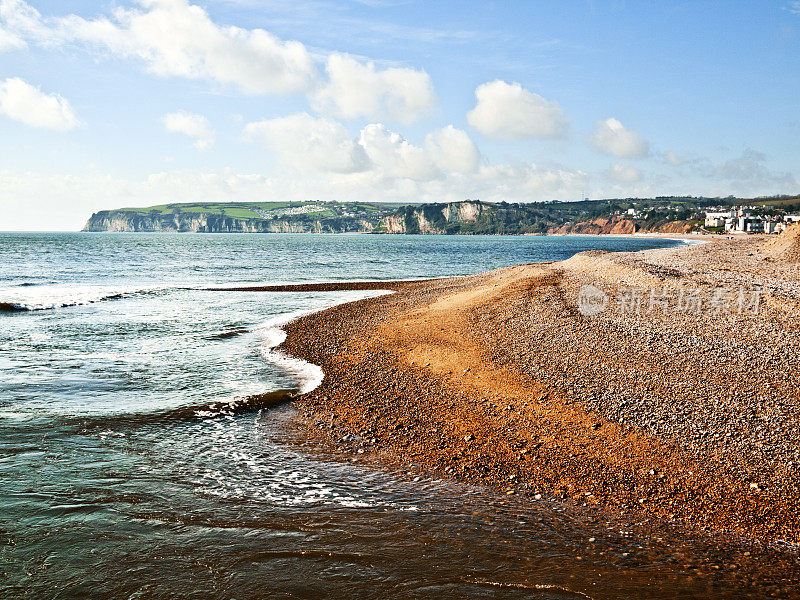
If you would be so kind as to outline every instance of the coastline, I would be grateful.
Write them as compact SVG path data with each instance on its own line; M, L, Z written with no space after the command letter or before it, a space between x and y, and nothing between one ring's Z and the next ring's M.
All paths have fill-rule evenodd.
M520 495L557 498L707 531L732 533L765 544L800 542L800 497L792 437L780 434L797 430L795 383L770 375L758 351L775 346L791 351L799 347L789 311L797 298L797 274L759 255L762 240L752 238L631 253L583 253L563 262L516 266L464 278L382 283L382 288L398 292L313 313L289 324L281 350L322 367L324 382L298 402L301 420L308 428L338 444L345 438L355 451L378 453L388 462L413 463L442 475ZM655 316L605 314L587 319L573 308L580 284L663 286L693 285L708 290L721 283L754 282L753 266L771 269L759 284L771 290L764 301L765 314L720 320L705 315ZM759 406L782 431L764 431L763 420L740 418ZM774 373L794 368L794 355L775 352ZM729 372L734 379L750 369L759 376L728 386L718 374ZM725 345L734 331L748 340L748 348ZM763 329L761 340L748 337Z

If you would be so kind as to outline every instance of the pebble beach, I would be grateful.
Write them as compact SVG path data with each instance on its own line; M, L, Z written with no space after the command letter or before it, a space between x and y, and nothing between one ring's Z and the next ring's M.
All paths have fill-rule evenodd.
M583 252L565 261L514 266L470 277L384 284L396 293L364 300L305 316L289 324L283 351L323 367L324 383L297 403L302 425L335 445L394 464L407 465L536 501L549 498L699 532L728 535L793 555L800 540L800 388L800 340L796 319L800 293L800 270L796 266L798 233L791 230L778 238L719 239L685 247L625 253ZM588 307L584 301L587 291L601 299Z

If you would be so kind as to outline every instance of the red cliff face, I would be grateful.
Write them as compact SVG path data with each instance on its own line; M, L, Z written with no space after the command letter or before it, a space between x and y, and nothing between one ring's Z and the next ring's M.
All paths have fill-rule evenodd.
M663 223L653 230L662 233L689 233L693 229L693 225L686 221L675 221L671 222Z
M659 222L650 227L644 228L634 221L618 216L605 217L549 229L547 234L631 234L639 232L678 233L688 233L695 227L691 222L683 221Z
M630 220L616 216L608 218L599 218L589 221L581 222L550 229L547 233L554 234L629 234L636 233L639 229L637 224Z

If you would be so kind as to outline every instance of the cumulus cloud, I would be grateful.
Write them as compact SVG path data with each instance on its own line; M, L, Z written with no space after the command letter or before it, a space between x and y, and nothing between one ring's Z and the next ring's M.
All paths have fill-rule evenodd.
M339 118L387 119L406 124L417 121L434 107L437 102L430 77L424 70L396 67L381 69L371 62L362 62L347 54L335 53L328 55L325 62L326 79L322 77L309 50L300 42L282 40L264 29L247 29L216 24L204 9L185 0L139 0L137 8L116 8L110 17L84 18L73 14L60 17L45 17L23 0L0 0L0 50L6 44L31 42L44 46L80 45L102 53L141 61L148 71L159 76L203 80L234 86L248 94L307 94L315 110Z
M179 133L195 139L194 146L200 150L204 150L213 146L214 142L214 134L208 119L202 115L190 113L185 111L180 111L164 115L162 122L167 131L174 133Z
M369 124L361 131L359 142L364 148L371 161L373 171L386 178L406 178L419 181L429 181L442 178L448 174L473 172L477 169L480 155L474 143L464 131L456 129L451 125L427 134L423 146L414 146L399 134L391 131L381 124Z
M369 164L369 159L362 146L352 139L344 126L327 118L315 118L305 112L285 117L254 122L246 125L244 132L246 138L260 140L278 155L283 162L304 171L314 170L338 173L351 173L365 170Z
M390 131L381 124L369 124L361 132L359 143L364 149L374 168L378 170L387 177L407 178L417 180L431 180L438 176L439 170L427 154L423 148L411 144L400 135Z
M595 127L590 139L593 146L601 152L621 158L643 158L649 154L649 142L641 137L637 132L626 128L620 121L614 118L610 118L595 122Z
M442 178L449 174L475 172L481 156L474 143L464 131L448 126L429 133L419 147L380 123L370 124L362 129L357 139L352 139L342 124L325 118L319 118L303 113L281 118L264 120L246 125L244 130L245 138L258 139L277 154L283 163L294 167L301 171L316 171L322 173L352 173L369 172L378 177L389 179L408 179L418 181L429 181Z
M631 165L618 163L611 166L609 170L605 173L609 178L619 183L624 183L628 184L637 183L641 181L643 177L641 170Z
M69 102L58 94L47 94L30 84L19 78L8 78L0 82L0 114L33 127L62 131L74 129L80 124Z
M481 156L477 147L465 131L457 129L451 125L434 131L426 136L424 144L425 150L431 161L439 167L443 172L464 173L472 172L477 169Z
M513 140L528 139L557 139L566 137L568 133L568 120L562 108L555 102L548 101L541 96L525 89L518 83L510 84L501 80L497 80L479 85L475 92L477 103L474 109L468 113L467 118L470 125L482 133L496 138Z
M417 121L435 106L436 100L431 79L425 71L408 68L396 68L378 69L371 61L365 64L346 54L334 53L328 57L326 65L327 82L311 94L311 102L315 110L345 119L365 118L372 119L386 118L406 124Z
M302 43L295 41L283 41L264 29L249 30L231 26L220 26L213 22L205 10L184 0L140 0L141 9L117 9L111 18L85 19L76 15L44 19L37 11L21 0L0 0L0 18L14 34L47 45L74 43L88 44L115 55L142 60L149 71L158 75L210 80L235 85L246 93L261 94L305 93L318 75L311 55Z

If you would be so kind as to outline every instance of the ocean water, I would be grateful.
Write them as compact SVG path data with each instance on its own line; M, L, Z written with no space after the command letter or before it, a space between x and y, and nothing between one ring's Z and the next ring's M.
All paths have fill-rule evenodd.
M392 236L77 234L0 234L0 597L5 598L649 598L726 598L732 589L698 575L685 555L673 564L669 552L633 544L625 532L607 530L547 501L528 507L483 490L346 461L299 442L291 426L292 404L271 405L272 393L313 388L324 375L319 368L274 351L284 336L279 326L298 315L380 292L292 293L209 292L209 286L438 277L468 274L519 263L562 259L585 249L628 250L675 245L669 240L598 237L410 237ZM603 551L586 548L588 536L601 538Z

